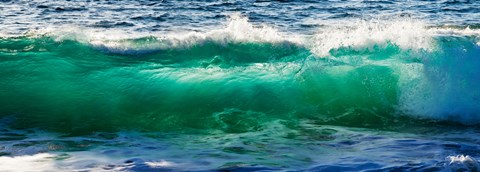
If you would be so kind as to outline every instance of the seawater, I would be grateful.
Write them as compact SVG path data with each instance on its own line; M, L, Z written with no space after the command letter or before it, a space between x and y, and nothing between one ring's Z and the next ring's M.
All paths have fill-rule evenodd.
M243 1L12 1L1 1L0 36L0 170L9 171L311 171L459 171L478 171L480 132L478 126L480 103L480 55L479 3L474 1Z

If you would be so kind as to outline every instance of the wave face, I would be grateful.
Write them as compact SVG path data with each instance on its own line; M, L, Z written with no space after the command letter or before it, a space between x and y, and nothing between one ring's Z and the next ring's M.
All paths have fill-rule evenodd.
M211 129L237 133L261 130L265 123L280 120L292 122L308 119L323 124L360 127L389 128L413 122L418 124L427 121L440 121L476 124L480 117L480 84L478 31L474 30L416 27L419 23L406 21L392 22L387 24L371 23L355 24L356 27L325 28L313 36L298 36L286 35L266 26L258 27L251 25L245 18L233 17L225 29L189 34L106 39L97 33L86 34L70 31L37 33L33 35L0 38L0 76L0 115L17 117L16 127L35 127L64 132L114 131L122 129L137 129L151 131L197 131L201 129Z

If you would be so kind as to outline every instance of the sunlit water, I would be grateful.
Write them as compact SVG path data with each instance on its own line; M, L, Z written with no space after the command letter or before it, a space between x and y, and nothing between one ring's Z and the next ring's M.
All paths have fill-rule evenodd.
M251 171L456 171L479 171L480 103L480 21L480 3L473 1L225 1L190 2L186 1L5 1L0 1L0 127L0 171L210 171L214 170Z

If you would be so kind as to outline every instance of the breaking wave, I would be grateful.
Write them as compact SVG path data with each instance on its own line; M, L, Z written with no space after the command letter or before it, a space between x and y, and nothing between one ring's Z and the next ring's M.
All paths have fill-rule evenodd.
M0 77L0 115L18 117L16 125L20 127L31 126L64 131L97 131L130 128L152 130L214 129L229 132L245 132L262 129L262 124L276 120L293 121L306 118L325 124L367 127L378 127L393 126L406 121L447 121L475 125L480 118L480 86L479 31L471 28L429 27L418 21L401 20L384 22L374 21L359 21L349 26L335 26L321 27L315 35L299 35L284 33L266 25L253 25L240 16L233 16L224 28L202 33L141 34L123 33L112 30L102 31L68 28L70 29L33 31L21 36L3 36L0 40Z

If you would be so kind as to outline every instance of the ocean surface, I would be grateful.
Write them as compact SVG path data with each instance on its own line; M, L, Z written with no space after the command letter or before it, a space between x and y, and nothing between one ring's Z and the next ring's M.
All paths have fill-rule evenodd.
M0 0L0 171L332 171L480 171L480 7L480 1L472 0L350 0L293 1L285 0L216 0L194 1L172 0L75 0L69 1L29 0Z

